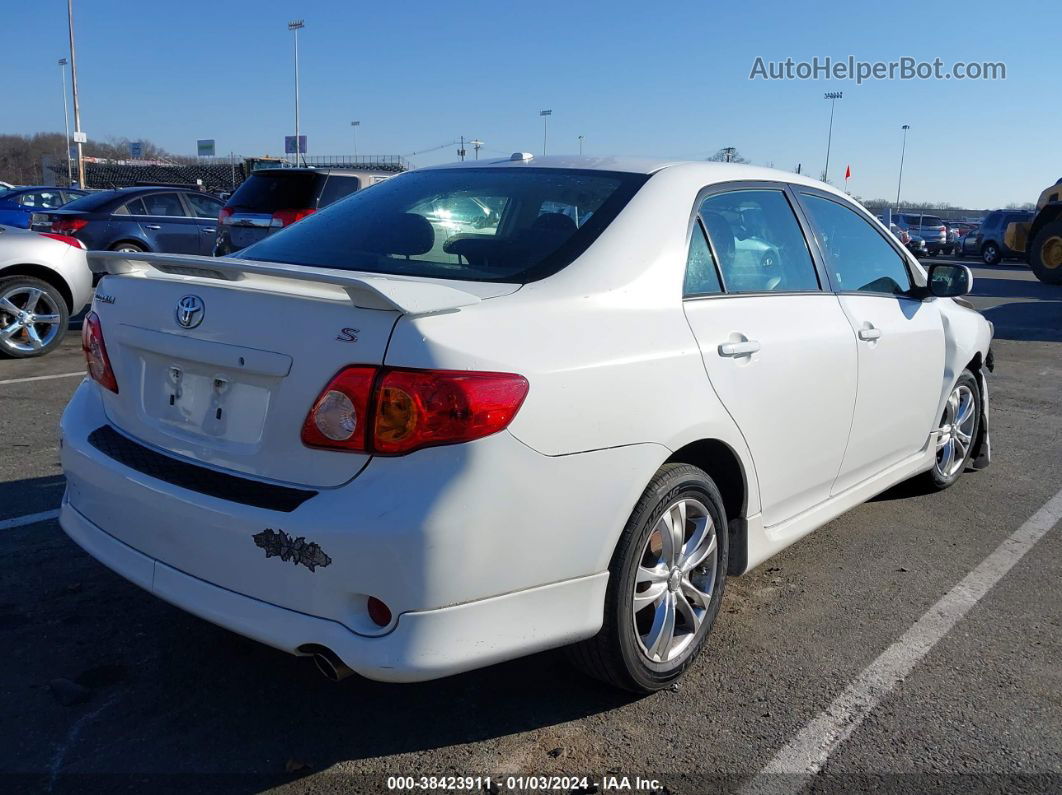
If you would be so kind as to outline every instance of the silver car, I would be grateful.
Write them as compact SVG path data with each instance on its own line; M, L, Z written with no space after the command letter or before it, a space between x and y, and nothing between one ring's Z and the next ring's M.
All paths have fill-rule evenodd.
M50 233L44 234L0 225L0 356L12 358L29 358L44 355L58 346L65 335L70 317L79 313L87 306L92 296L92 274L88 266L84 244L74 238Z

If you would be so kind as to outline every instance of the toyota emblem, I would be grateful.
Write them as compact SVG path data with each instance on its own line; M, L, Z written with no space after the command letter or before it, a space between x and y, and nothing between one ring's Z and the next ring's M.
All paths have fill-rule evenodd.
M181 327L189 329L194 328L200 325L205 315L205 305L201 298L195 295L185 295L178 301L175 314L177 322Z

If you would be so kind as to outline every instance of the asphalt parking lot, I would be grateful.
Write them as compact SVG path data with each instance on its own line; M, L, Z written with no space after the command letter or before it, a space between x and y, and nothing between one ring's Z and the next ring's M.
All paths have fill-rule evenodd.
M766 786L785 791L846 790L876 782L914 791L1060 791L1062 779L1062 525L1049 530L932 645L922 649L901 682L862 690L861 723L838 713L835 702L887 651L921 620L1015 533L1047 504L1059 504L1062 464L1062 288L1041 284L1022 266L975 267L975 304L995 323L995 372L991 379L993 465L937 495L899 486L831 523L761 567L731 581L709 647L675 690L635 699L583 678L555 651L433 683L397 686L350 679L336 686L320 677L309 660L290 657L212 626L149 596L91 559L65 536L52 516L64 489L56 447L56 422L83 369L78 336L73 332L55 354L35 361L0 361L0 628L5 660L0 672L0 783L5 788L79 791L87 788L386 791L389 775L493 776L505 792L504 776L551 773L589 776L601 792L609 774L658 781L657 792L686 793ZM840 727L818 775L756 776L793 750L795 738L815 738L823 717Z

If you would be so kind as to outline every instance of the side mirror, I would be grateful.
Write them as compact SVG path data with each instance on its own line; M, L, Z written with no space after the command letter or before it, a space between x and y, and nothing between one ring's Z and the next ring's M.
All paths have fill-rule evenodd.
M941 263L931 265L928 271L928 293L937 297L955 297L967 295L971 292L973 284L973 276L971 271L967 266L956 264Z

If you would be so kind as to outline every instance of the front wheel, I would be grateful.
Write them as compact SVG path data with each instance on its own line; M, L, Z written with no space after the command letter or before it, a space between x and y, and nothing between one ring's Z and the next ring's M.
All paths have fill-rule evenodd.
M625 690L645 694L665 688L679 678L701 650L717 615L724 590L728 556L728 529L721 496L714 482L701 470L688 464L668 464L662 467L646 488L624 530L612 558L602 628L596 636L571 648L571 659L587 674Z
M31 277L18 276L0 280L0 355L12 358L30 358L45 355L60 344L67 331L69 312L66 302L56 288L44 281Z
M990 265L997 265L1002 259L1001 253L997 244L990 242L984 245L982 249L982 257L985 264Z
M939 425L934 466L925 475L927 482L935 489L942 490L953 485L969 464L980 427L981 409L981 399L976 378L970 371L964 370L957 381L945 405Z

